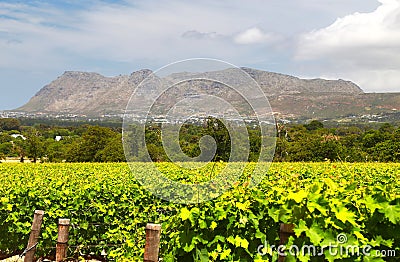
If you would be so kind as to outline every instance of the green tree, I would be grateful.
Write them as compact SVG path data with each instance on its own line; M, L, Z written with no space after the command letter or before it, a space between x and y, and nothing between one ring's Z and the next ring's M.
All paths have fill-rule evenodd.
M24 162L24 159L27 154L27 145L24 139L20 137L18 137L12 140L13 148L13 154L19 157L20 158L20 162Z
M37 129L33 128L29 128L26 133L26 152L28 156L28 157L32 158L33 163L36 163L38 159L44 156L45 152L45 145L44 140L40 133Z
M158 125L148 125L145 129L145 145L141 147L140 146L140 150L138 154L138 158L141 160L146 161L148 160L148 155L149 155L152 161L160 162L163 161L169 161L168 157L166 155L165 150L164 152L161 136L161 127Z
M362 143L364 148L369 149L367 148L372 148L377 144L380 142L383 142L385 139L381 132L378 130L369 130L363 134L362 139Z
M379 131L383 134L392 134L395 130L395 128L389 123L385 123L381 125L379 129Z
M5 157L8 156L12 156L13 152L13 144L11 141L13 140L11 136L8 134L4 132L2 133L0 133L0 154Z
M261 147L261 133L260 128L256 128L254 129L248 128L249 141L250 145L250 150L249 159L248 159L250 162L255 161L255 162L258 161L260 155Z
M121 134L119 134L115 136L116 137L110 139L103 149L97 152L95 156L95 160L101 162L123 162L126 160L125 157L122 142L122 138Z
M0 133L0 143L4 143L12 141L12 137L8 134L4 132L2 133Z
M342 146L340 142L338 137L333 135L326 135L321 139L319 148L318 148L315 153L319 156L314 158L314 159L323 160L329 159L328 160L334 161L339 160L337 159L341 157L342 151Z
M66 155L66 160L69 162L97 162L101 161L101 157L98 156L101 155L100 151L105 149L109 142L119 134L106 127L93 126L89 126L85 132L83 133L81 138L74 141L68 149Z
M79 138L80 137L70 137L68 136L59 141L55 141L55 139L51 138L46 139L45 143L46 145L46 152L45 156L49 162L61 162L66 159L67 150L68 150L70 145L73 144L75 140Z
M310 131L316 130L324 128L324 126L322 122L316 120L312 120L309 124L305 124L304 127L306 127L307 130Z
M13 143L11 142L5 142L0 144L0 154L4 155L5 156L12 156L13 154Z
M215 157L214 155L213 161L228 161L230 156L231 150L231 141L229 133L223 122L217 118L209 117L206 121L206 127L205 134L210 136L213 137L216 142L217 147Z
M19 131L21 126L20 121L18 119L8 118L0 118L0 130L9 131L13 130L17 130Z
M400 142L396 142L391 140L386 140L382 142L380 142L377 144L372 148L369 151L373 160L383 162L399 162L400 160Z
M168 161L168 159L162 147L159 147L154 144L151 143L146 145L147 149L147 151L152 161L159 162ZM147 157L143 155L139 155L139 159L146 160L147 160ZM145 151L141 151L141 154L146 154L146 152Z

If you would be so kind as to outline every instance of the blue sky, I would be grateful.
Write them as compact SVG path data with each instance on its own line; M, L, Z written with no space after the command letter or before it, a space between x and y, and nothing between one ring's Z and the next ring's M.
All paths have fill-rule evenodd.
M155 70L174 61L196 57L209 57L223 60L238 65L310 78L315 77L352 80L368 92L400 92L400 0L251 0L247 1L229 0L180 1L176 0L142 0L108 1L93 0L79 1L0 1L0 109L12 109L22 105L42 87L66 71L73 70L97 72L107 76L126 74L144 68Z

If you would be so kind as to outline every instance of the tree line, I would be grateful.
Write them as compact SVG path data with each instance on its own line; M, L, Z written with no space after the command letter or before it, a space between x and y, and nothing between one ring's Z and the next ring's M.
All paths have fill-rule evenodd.
M87 125L63 127L40 124L36 124L32 126L22 126L17 119L0 119L0 161L10 157L19 158L22 162L27 158L34 162L39 160L42 162L121 162L125 160L122 144L121 128L115 128ZM8 125L2 125L5 121ZM8 124L12 121L13 125Z
M375 161L380 162L400 162L400 126L386 123L376 127L352 126L325 127L321 122L314 120L307 124L276 124L276 146L267 150L274 150L274 161L328 161L365 162ZM18 119L0 119L0 161L11 157L20 159L22 161L29 159L34 162L126 162L122 142L122 131L120 127L109 127L85 124L78 126L57 126L45 124L22 125ZM210 118L200 124L183 124L179 131L179 146L185 154L191 157L199 156L202 150L207 150L207 148L200 148L199 140L206 135L213 137L217 144L216 152L212 161L228 161L230 156L232 142L228 131L222 122L217 119ZM153 161L171 161L163 148L160 124L148 124L145 129L145 148ZM247 127L250 151L247 161L257 161L260 151L262 138L259 127ZM127 140L128 150L133 153L135 160L141 161L147 158L140 150L140 142ZM133 126L132 131L138 128Z

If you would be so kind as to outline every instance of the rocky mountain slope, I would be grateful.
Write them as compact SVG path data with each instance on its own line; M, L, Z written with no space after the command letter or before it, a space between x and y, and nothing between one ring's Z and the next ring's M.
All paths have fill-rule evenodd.
M96 73L68 71L49 84L45 86L25 105L16 110L31 112L73 113L78 114L94 115L117 112L121 112L125 107L132 93L137 85L152 72L149 70L140 70L128 76L124 75L113 77L106 77Z
M247 68L243 68L260 86L269 99L272 108L276 115L285 118L332 118L340 116L359 114L375 114L383 112L389 112L400 110L400 94L365 94L360 87L350 81L340 80L308 79L302 79L292 76ZM140 70L129 75L122 75L114 77L106 77L96 73L68 71L44 87L27 103L15 110L32 113L38 112L43 113L75 114L90 116L99 116L107 114L123 114L130 97L138 84L153 72L149 70ZM176 74L165 77L167 81L179 76ZM171 94L169 99L167 95L163 99L168 100L176 94ZM219 93L223 96L223 89L216 89ZM184 74L190 73L179 73L180 77ZM188 88L185 92L191 92ZM192 76L197 75L191 72ZM167 105L169 101L164 101Z

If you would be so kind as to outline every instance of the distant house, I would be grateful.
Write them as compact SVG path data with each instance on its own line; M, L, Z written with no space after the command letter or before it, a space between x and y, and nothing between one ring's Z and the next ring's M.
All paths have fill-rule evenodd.
M15 138L19 138L18 137L24 140L26 140L26 137L22 136L24 135L18 134L11 134L11 137Z

